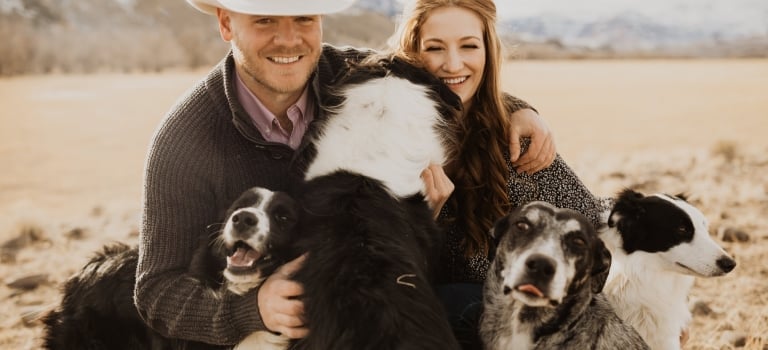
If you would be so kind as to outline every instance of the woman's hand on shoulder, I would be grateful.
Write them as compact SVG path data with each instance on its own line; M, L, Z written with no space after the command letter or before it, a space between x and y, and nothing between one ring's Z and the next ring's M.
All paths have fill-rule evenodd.
M531 174L539 171L551 165L556 156L556 150L553 133L543 119L533 109L521 109L511 114L511 129L510 152L511 161L518 172L525 172ZM526 152L521 155L521 137L531 138L531 142Z

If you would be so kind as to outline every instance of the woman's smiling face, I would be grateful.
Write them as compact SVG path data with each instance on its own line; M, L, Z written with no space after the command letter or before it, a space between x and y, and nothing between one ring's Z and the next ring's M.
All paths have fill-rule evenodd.
M460 97L463 104L468 107L477 91L483 76L486 60L486 51L484 41L483 23L480 17L472 11L461 7L449 6L435 9L427 17L421 28L419 38L419 56L428 71L442 80L455 93Z

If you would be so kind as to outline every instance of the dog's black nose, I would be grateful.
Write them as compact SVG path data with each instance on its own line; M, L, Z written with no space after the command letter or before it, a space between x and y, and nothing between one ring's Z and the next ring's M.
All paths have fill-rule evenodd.
M236 231L241 232L246 231L252 228L258 224L258 220L256 216L249 212L245 211L241 211L241 212L234 214L231 219L233 224Z
M554 275L556 269L556 265L554 260L549 257L542 255L538 254L534 254L527 259L525 264L529 275L541 277L550 278Z
M735 268L736 264L736 262L732 259L728 257L724 256L723 256L716 261L717 266L723 271L727 273L731 271Z

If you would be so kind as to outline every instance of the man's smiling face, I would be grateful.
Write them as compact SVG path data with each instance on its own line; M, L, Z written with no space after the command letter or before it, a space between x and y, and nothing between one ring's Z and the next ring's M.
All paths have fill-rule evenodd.
M249 15L220 10L219 17L220 30L223 39L232 43L234 57L239 69L238 73L255 95L260 98L268 97L273 94L301 94L319 59L322 49L322 30L321 15L293 16L271 16Z

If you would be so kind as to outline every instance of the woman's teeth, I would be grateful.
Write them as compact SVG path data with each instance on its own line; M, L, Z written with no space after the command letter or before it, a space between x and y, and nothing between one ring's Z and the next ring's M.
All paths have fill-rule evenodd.
M457 84L462 83L467 80L468 77L466 76L462 77L452 78L448 78L442 79L445 84Z

